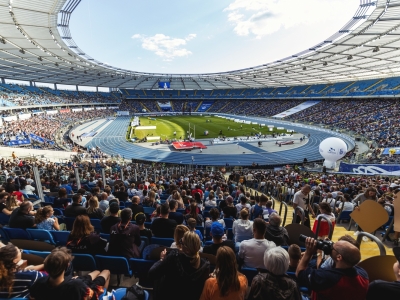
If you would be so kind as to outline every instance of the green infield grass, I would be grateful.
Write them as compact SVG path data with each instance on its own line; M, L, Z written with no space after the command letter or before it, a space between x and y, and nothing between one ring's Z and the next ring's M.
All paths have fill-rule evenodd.
M275 126L273 131L269 131L269 127L262 127L260 128L258 124L244 124L221 118L212 116L165 116L161 117L140 117L141 126L156 126L156 130L141 130L135 129L132 133L131 138L142 139L147 136L160 136L162 140L175 138L174 131L176 131L176 139L182 139L187 138L189 129L195 139L216 138L221 135L220 132L222 129L222 135L227 137L250 136L260 132L263 134L282 133L286 133L288 129L281 130L277 130ZM208 130L208 135L203 134ZM265 125L269 125L267 121Z

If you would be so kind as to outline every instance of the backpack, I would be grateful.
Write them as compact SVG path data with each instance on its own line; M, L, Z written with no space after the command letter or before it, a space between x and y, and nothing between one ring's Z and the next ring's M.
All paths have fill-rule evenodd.
M144 300L145 298L145 294L143 289L135 284L130 287L126 289L126 292L125 296L122 297L121 300Z

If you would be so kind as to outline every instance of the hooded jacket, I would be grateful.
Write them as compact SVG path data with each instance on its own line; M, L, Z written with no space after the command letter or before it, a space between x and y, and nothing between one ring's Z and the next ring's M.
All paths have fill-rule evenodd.
M163 261L160 260L153 265L149 271L148 275L150 279L155 280L154 285L154 300L168 299L181 300L198 300L200 297L206 280L208 279L210 271L210 265L208 261L202 258L198 269L193 268L190 263L191 258L186 256L185 254L177 250L172 250L164 259Z
M108 250L108 254L118 256L123 256L128 259L131 258L140 258L140 252L138 248L141 244L140 231L139 227L129 222L126 224L122 224L119 222L111 227L110 234L110 241Z

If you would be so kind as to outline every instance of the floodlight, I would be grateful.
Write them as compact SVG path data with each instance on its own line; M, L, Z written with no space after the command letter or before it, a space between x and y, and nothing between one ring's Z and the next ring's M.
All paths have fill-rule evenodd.
M6 44L6 42L4 38L1 38L0 41L2 44Z
M23 54L25 54L25 51L22 49L20 49L19 52Z
M347 60L351 60L353 57L354 56L350 55L347 57Z
M285 70L285 74L288 74L288 70Z
M379 51L380 51L379 47L375 47L373 50L374 53L378 52Z
M42 58L40 57L37 58L39 59L37 60L42 61Z
M323 66L327 66L327 64L329 63L325 62L324 61Z
M307 69L304 65L303 70L303 71L307 71L305 70Z

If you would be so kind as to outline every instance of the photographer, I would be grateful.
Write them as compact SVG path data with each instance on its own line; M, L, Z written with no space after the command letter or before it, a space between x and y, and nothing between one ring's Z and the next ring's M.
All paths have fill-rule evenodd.
M357 247L346 241L339 241L335 243L312 239L314 238L307 237L305 242L306 250L297 268L296 273L298 280L299 286L308 286L312 291L312 299L348 299L350 295L352 300L360 300L365 299L368 289L369 282L367 273L362 269L355 265L360 261L361 257L360 251ZM330 254L335 264L335 268L323 269L314 269L307 267L312 257L317 251L317 249L324 249L325 254Z

